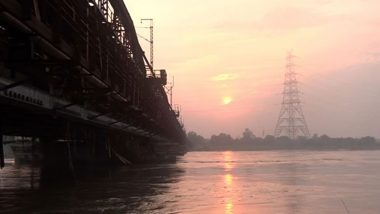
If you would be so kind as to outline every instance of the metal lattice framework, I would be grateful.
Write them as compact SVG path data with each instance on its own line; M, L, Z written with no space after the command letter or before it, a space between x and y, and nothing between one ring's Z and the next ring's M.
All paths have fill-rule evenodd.
M169 153L166 147L179 148L185 141L185 131L177 113L170 104L164 88L167 81L166 70L160 70L159 75L154 73L152 55L150 63L140 45L132 19L123 0L0 0L0 135L21 136L45 139L62 139L66 142L90 142L96 147L98 139L103 139L100 144L112 145L113 150L122 153L128 151L127 143L135 142L136 146L163 150L163 154ZM137 145L140 141L149 145ZM0 149L0 168L2 158Z
M279 116L275 130L275 137L286 136L291 139L295 139L300 136L309 137L310 135L309 131L302 109L301 101L300 96L300 92L298 88L298 82L296 76L297 74L294 70L294 65L293 61L294 57L290 52L287 57L287 61L283 93L283 99L281 108Z

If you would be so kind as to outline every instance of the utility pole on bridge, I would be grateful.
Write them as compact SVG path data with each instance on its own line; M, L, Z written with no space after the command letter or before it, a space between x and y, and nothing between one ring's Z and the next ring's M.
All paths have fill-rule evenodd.
M150 23L149 27L148 27L150 31L150 39L148 40L144 38L146 40L150 43L150 63L152 67L153 70L154 68L154 64L153 66L154 60L154 37L153 32L154 34L153 27L153 19L151 18L144 18L146 19L141 19L141 21L139 22L143 23L145 21L149 21Z

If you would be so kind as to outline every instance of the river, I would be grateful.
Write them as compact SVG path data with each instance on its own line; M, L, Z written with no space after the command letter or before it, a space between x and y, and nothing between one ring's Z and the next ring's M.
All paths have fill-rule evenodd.
M65 181L45 183L38 167L16 165L8 159L5 169L0 170L0 213L164 213L226 213L272 214L318 213L351 214L355 213L368 214L380 214L380 151L296 151L234 152L226 151L224 152L191 152L180 158L176 164L142 165L105 170L85 176L77 175L74 181Z

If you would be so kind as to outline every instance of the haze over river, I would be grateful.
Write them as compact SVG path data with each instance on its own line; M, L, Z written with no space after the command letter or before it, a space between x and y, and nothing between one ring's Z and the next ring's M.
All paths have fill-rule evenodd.
M85 176L77 174L75 183L63 181L45 184L39 168L15 165L11 160L7 160L6 167L0 171L0 213L7 213L195 213L277 213L289 214L300 213L322 213L344 214L351 213L380 214L380 151L330 151L326 152L306 151L297 151L233 152L189 152L175 164L142 165L130 167L123 167Z

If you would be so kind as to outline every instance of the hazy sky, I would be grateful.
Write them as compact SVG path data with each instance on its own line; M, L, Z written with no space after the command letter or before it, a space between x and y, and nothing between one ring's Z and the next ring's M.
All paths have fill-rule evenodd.
M212 0L124 0L137 27L149 25L140 23L140 18L154 18L155 68L166 68L170 76L175 76L174 101L182 106L182 114L187 131L195 131L205 136L222 132L229 133L234 136L239 136L245 128L249 128L258 136L264 134L273 134L280 108L283 77L285 69L285 58L288 50L294 50L302 95L304 112L311 133L326 134L333 136L364 136L369 135L380 137L380 23L380 0L268 0L264 1L242 0L226 1ZM148 29L137 28L138 34L149 38ZM148 57L147 41L141 40Z

